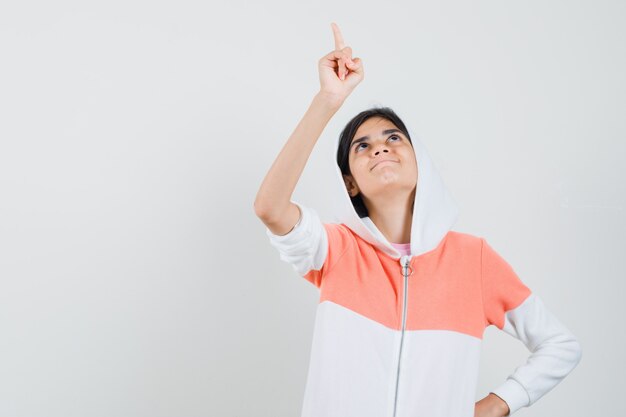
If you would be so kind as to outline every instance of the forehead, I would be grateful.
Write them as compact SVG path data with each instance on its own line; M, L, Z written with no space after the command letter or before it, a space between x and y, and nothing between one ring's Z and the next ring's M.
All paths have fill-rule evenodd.
M382 130L392 128L398 128L392 122L385 118L376 116L368 119L360 125L355 133L354 138L372 134L379 134Z

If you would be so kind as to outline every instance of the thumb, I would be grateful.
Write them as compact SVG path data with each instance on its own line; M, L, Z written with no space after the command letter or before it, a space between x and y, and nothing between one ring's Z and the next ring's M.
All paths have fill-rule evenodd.
M352 66L349 65L347 66L350 71L348 73L346 79L350 81L350 83L355 85L359 83L364 77L363 72L363 68L361 60L358 58L353 59L355 64Z
M349 63L348 62L347 66L350 70L354 72L361 73L363 72L363 68L361 59L359 58L353 58L352 61L354 62L354 66Z

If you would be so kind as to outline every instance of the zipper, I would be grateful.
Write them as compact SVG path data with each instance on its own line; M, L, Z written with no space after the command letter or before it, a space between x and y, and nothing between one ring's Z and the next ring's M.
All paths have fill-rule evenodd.
M395 417L396 413L400 367L400 363L402 352L403 342L405 330L406 320L407 302L408 276L413 273L412 268L410 274L406 272L410 268L409 263L411 257L407 255L403 255L400 259L400 263L402 267L403 279L403 303L402 322L401 337L399 351L398 356L396 377L395 388L395 392L393 412L393 417Z

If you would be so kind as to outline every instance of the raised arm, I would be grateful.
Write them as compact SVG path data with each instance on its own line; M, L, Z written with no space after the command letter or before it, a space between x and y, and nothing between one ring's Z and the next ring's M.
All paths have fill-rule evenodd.
M336 49L322 57L318 62L320 89L313 99L309 107L282 149L266 175L256 196L254 204L255 213L272 232L279 235L287 234L294 226L300 218L299 208L291 202L291 197L311 153L324 128L358 83L364 78L363 65L359 58L352 59L352 49L345 45L337 24L332 23Z

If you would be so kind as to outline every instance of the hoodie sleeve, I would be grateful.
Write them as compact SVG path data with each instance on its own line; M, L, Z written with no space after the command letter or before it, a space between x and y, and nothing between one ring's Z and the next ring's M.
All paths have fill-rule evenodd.
M338 224L322 223L316 211L313 209L295 201L290 201L300 208L300 217L293 229L284 235L277 235L272 233L270 229L266 227L266 232L271 244L279 251L280 259L290 264L297 273L319 288L322 284L324 275L329 271L331 267L343 254L347 245L346 237Z
M530 406L561 382L578 364L582 356L581 345L577 339L545 305L540 297L532 292L520 279L512 268L482 237L481 257L482 289L485 320L485 326L494 325L503 331L521 341L531 353L525 363L517 367L502 384L490 392L504 400L510 408L509 416L521 408Z

